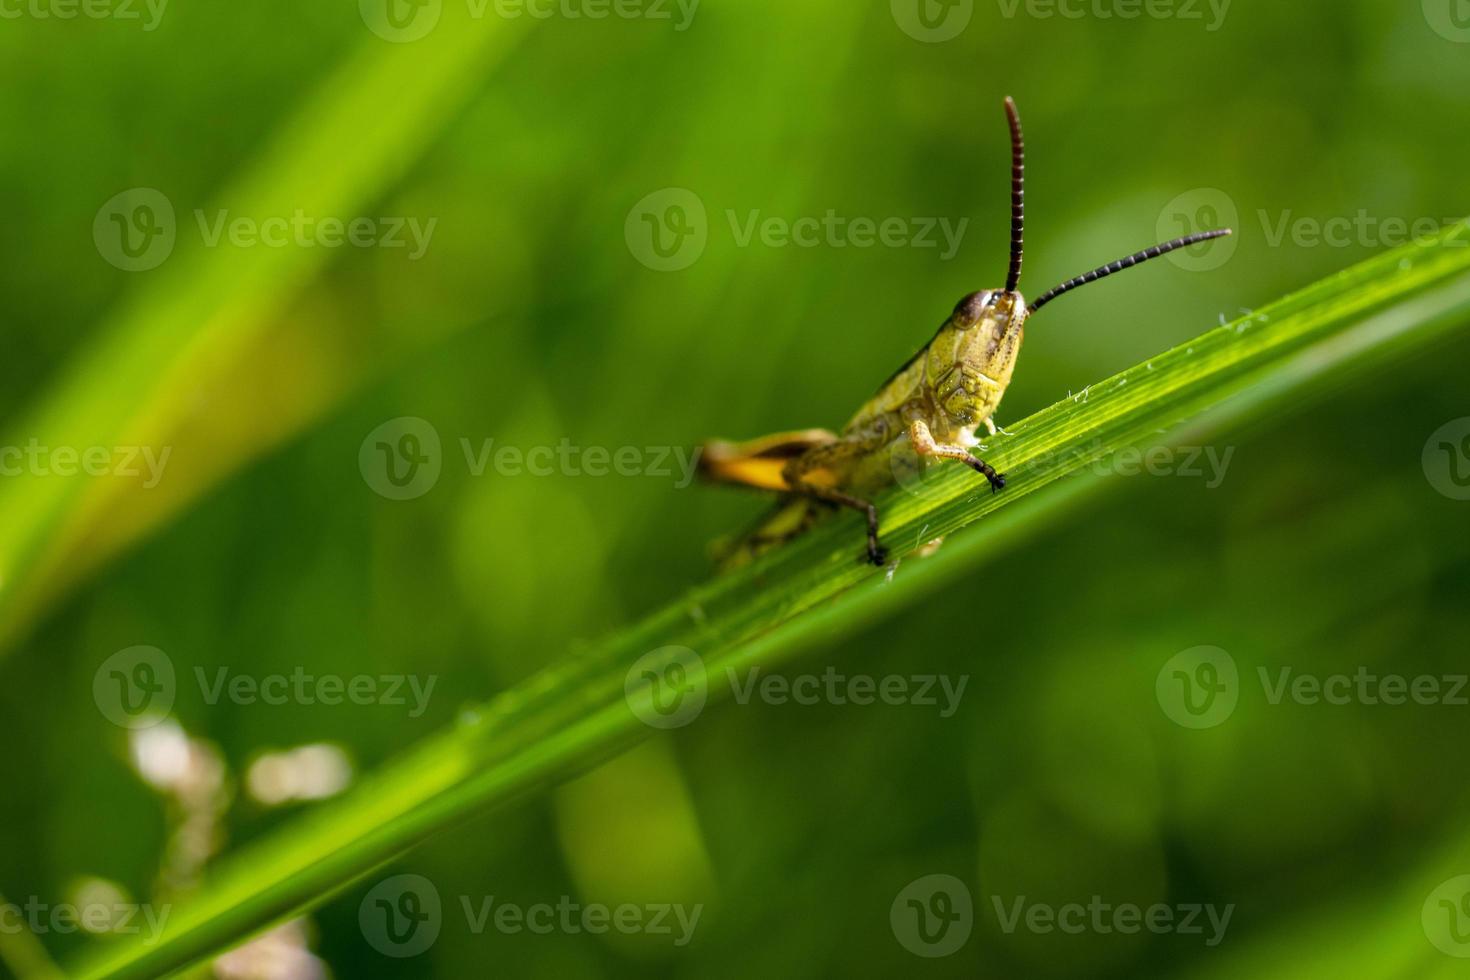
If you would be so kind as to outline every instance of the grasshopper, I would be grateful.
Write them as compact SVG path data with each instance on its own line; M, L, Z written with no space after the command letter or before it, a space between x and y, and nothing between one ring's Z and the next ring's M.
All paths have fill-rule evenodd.
M1011 380L1027 319L1047 303L1074 289L1175 250L1233 233L1228 228L1201 232L1159 244L1063 282L1028 304L1017 290L1022 267L1024 228L1024 139L1015 101L1008 97L1003 102L1012 140L1010 262L1004 288L975 291L961 298L930 341L891 376L838 434L822 428L780 433L744 442L708 441L700 452L701 472L710 479L777 491L786 498L776 512L756 527L721 563L733 567L805 531L824 511L844 507L863 514L867 523L866 560L882 567L888 555L879 538L879 513L870 496L894 482L899 466L925 467L931 460L949 460L968 466L987 481L993 494L1005 488L1007 478L970 450L980 445L975 433L980 425L993 437L998 431L993 417Z

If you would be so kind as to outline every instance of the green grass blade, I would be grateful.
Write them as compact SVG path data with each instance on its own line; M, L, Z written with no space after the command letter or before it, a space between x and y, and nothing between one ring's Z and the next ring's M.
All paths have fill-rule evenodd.
M17 421L4 445L91 446L167 446L197 411L197 400L246 353L300 288L329 260L324 248L233 247L226 236L214 248L183 247L157 270L148 272L29 417ZM219 205L234 214L259 218L297 213L348 220L370 206L416 161L450 116L525 28L499 17L470 23L448 16L435 32L411 44L390 44L363 31L363 43L303 104L259 156L219 196ZM123 480L81 482L24 475L0 481L0 485L0 653L101 549L118 546L109 536L119 523L110 509L124 491ZM173 460L173 478L203 484L229 468L249 447L222 437L206 448L219 459ZM242 399L239 420L256 413L256 425L236 424L239 434L272 427L255 404ZM181 228L196 221L192 213L176 215Z
M1448 953L1461 947L1450 931L1447 910L1439 905L1439 889L1470 866L1470 839L1462 835L1426 849L1426 856L1416 863L1376 881L1373 888L1353 891L1324 908L1308 909L1265 936L1253 938L1188 974L1198 980L1223 980L1247 975L1260 980L1331 980L1342 976L1436 978L1465 976L1463 959Z
M900 564L890 576L860 565L861 535L855 520L836 519L749 567L705 584L611 639L532 678L381 769L342 799L319 809L225 863L188 904L175 909L157 942L130 941L98 950L73 973L83 977L159 975L221 951L274 921L313 906L426 837L465 816L524 796L576 773L652 732L634 711L648 707L648 693L625 697L625 681L638 658L672 644L696 650L707 673L710 698L726 693L728 668L775 663L812 639L895 610L1036 528L1102 481L1059 481L1120 448L1189 432L1190 424L1223 425L1300 395L1344 367L1375 367L1470 321L1470 227L1460 223L1437 237L1365 262L1057 403L1018 424L987 447L987 458L1011 478L1007 491L994 496L964 467L934 469L918 495L899 489L882 499L886 540ZM929 560L908 557L917 544L976 523Z

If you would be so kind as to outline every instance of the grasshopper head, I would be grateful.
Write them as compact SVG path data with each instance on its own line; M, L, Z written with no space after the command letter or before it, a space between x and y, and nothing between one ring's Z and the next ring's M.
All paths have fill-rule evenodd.
M1072 290L1177 249L1231 234L1230 228L1202 232L1169 241L1118 260L1056 286L1028 305L1017 288L1022 268L1024 219L1024 143L1020 120L1013 100L1008 97L1004 102L1012 142L1010 263L1004 288L974 292L961 299L931 345L926 366L931 398L944 413L951 427L968 428L991 417L1011 379L1027 319L1045 304Z
M1020 348L1028 313L1024 298L1017 292L1000 289L975 292L961 299L930 349L927 375L933 386L931 396L953 427L971 427L992 416L1011 378Z

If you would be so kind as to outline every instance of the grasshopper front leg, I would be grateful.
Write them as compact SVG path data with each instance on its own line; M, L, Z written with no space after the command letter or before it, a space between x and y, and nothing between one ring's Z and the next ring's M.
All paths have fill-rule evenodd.
M990 484L993 493L1006 487L1006 478L962 446L941 444L935 440L926 422L921 419L915 419L910 425L909 432L910 440L916 453L922 457L933 457L949 459L961 462L985 476Z

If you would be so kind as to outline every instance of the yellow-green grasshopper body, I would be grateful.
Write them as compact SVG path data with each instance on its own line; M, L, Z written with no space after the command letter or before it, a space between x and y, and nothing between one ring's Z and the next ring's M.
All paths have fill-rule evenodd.
M1024 219L1024 143L1014 102L1004 101L1012 139L1012 217L1011 260L1005 288L972 293L962 298L928 344L893 375L838 433L817 429L783 433L741 443L714 441L705 444L700 455L701 472L713 479L777 491L792 497L724 557L724 566L737 565L807 529L826 508L847 507L865 514L867 521L867 561L882 565L887 552L879 543L879 518L870 497L895 481L898 470L940 459L962 462L987 479L993 493L1005 488L1005 477L970 451L978 445L977 428L995 434L994 414L1012 377L1028 317L1040 307L1065 292L1173 250L1231 233L1227 229L1196 234L1152 247L1061 284L1028 306L1017 288L1021 269Z

